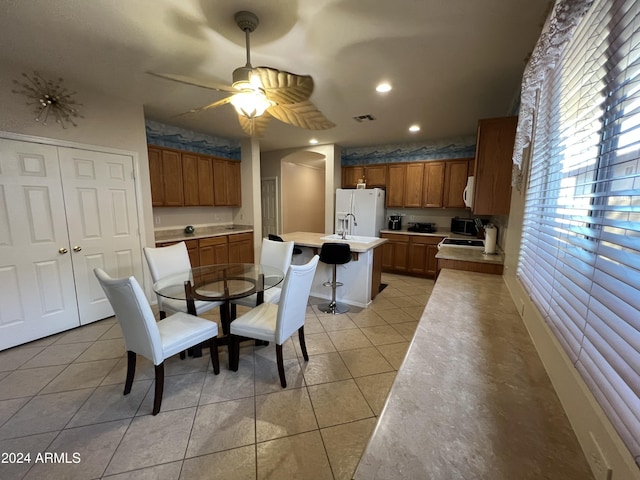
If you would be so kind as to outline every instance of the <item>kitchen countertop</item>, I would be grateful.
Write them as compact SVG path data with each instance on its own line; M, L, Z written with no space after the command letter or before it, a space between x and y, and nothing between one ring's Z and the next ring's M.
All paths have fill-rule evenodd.
M398 371L387 400L353 478L360 480L430 479L434 480L457 479L532 480L542 478L549 480L593 479L588 465L562 407L501 276L473 272L444 269L436 282L401 367Z
M180 228L163 230L155 230L155 240L157 243L164 242L183 241L209 237L232 234L253 232L253 226L249 225L214 225L208 226L196 227L193 234L188 234L184 233L184 227Z
M435 257L437 259L443 259L483 263L504 265L504 255L499 247L496 254L483 254L481 249L447 246L441 246Z
M334 240L322 240L321 237L329 235L325 233L301 232L295 232L291 233L283 234L280 236L286 241L294 241L296 245L315 248L320 248L323 243L332 242L349 243L352 252L363 253L373 249L388 241L387 239L380 238L369 243L365 243L352 241Z

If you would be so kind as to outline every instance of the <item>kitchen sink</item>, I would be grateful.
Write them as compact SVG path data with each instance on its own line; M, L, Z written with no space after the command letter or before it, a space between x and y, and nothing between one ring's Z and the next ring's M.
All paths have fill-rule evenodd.
M362 243L371 243L379 239L379 237L375 237L352 235L346 235L345 241L348 241ZM322 240L342 241L342 235L338 234L333 234L321 237L321 241Z

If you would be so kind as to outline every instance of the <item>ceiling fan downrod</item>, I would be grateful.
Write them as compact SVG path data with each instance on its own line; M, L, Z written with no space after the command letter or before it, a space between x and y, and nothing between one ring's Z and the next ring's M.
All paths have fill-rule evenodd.
M241 30L245 32L246 54L246 66L235 69L233 73L233 86L242 88L243 84L251 83L251 76L253 69L250 57L250 35L257 27L259 23L259 19L254 13L246 11L239 11L234 16L236 23Z

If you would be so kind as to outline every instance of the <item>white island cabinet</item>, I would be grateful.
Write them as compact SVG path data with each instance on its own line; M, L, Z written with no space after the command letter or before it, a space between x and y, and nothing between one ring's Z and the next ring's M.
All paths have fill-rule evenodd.
M367 307L379 291L381 281L382 261L382 244L388 240L380 238L365 242L352 240L330 239L324 239L330 234L303 232L296 232L281 235L284 241L294 241L296 246L301 247L302 253L293 256L292 264L303 264L307 262L317 253L319 254L323 243L329 242L338 243L349 243L352 253L352 261L337 267L337 281L343 283L343 286L338 287L336 293L337 301L356 307ZM311 291L311 296L331 300L331 288L322 284L331 281L333 276L333 266L320 262L316 271Z

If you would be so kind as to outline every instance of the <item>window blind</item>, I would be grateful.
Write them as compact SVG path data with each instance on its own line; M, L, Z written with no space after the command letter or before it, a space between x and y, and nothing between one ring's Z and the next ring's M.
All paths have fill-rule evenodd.
M555 66L543 79L538 95L525 204L522 241L518 267L519 278L586 383L640 466L640 2L632 0L596 0L578 26Z

